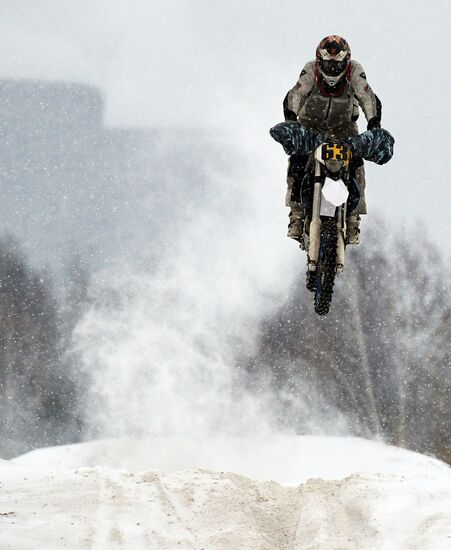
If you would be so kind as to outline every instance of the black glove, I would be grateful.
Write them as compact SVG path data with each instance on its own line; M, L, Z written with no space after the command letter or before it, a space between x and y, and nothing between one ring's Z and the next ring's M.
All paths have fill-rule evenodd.
M372 130L376 128L381 128L381 121L380 117L376 116L369 120L367 126L367 130Z

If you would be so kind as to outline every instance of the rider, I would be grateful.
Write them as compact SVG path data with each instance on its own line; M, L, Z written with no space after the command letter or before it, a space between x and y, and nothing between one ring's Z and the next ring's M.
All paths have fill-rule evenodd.
M357 121L360 105L366 117L368 131L381 126L381 103L368 84L363 67L357 62L351 59L351 50L346 40L339 36L332 35L322 39L316 50L316 60L308 62L304 67L295 86L287 94L283 103L285 121L297 121L309 129L324 133L328 138L340 140L358 134ZM309 155L292 154L288 165L286 205L291 208L289 216L288 237L301 241L304 214L300 199L300 187ZM364 191L365 191L365 177L363 161L356 159L351 167L359 184L361 197L358 206L347 219L347 244L359 244L360 214L367 214Z

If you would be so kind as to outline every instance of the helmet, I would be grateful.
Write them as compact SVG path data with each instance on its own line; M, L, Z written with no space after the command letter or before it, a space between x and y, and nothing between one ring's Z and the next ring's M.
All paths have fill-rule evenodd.
M345 74L350 63L351 53L350 47L346 40L339 36L335 35L331 35L323 39L319 44L316 51L317 66L320 74L329 87L335 87Z

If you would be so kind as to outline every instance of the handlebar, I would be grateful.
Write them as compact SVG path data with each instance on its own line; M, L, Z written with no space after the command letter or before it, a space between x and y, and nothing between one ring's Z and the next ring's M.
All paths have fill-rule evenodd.
M356 136L351 136L343 140L338 140L349 147L354 157L358 157L375 163L381 165L386 163L392 158L394 150L394 138L388 131L382 128L375 128L372 130L368 130ZM316 132L305 127L299 122L286 121L278 124L270 129L270 134L274 140L281 144L288 155L296 154L302 154L307 155L313 152L321 143L329 141L325 134Z

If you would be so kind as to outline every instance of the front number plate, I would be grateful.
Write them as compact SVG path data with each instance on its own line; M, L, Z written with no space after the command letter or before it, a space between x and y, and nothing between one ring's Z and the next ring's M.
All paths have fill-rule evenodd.
M335 181L327 177L322 189L322 194L325 199L330 203L336 206L340 206L347 201L349 194L348 190L342 180Z

